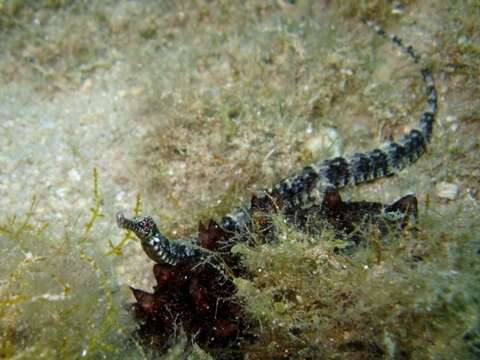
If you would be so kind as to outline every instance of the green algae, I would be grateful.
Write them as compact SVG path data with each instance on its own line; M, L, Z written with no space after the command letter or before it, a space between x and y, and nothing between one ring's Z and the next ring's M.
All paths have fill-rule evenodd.
M98 187L97 170L93 169L93 203L89 217L82 226L77 225L67 228L62 235L49 233L48 224L35 220L37 200L33 199L30 209L23 217L9 216L0 223L0 243L2 250L0 289L0 358L10 359L53 358L71 359L78 358L91 359L104 358L127 359L158 358L159 354L152 349L144 349L134 336L135 324L127 309L127 305L130 301L127 288L120 287L114 268L122 258L107 256L111 254L121 255L122 249L129 237L116 245L111 244L111 251L105 255L102 249L106 240L95 234L98 223L105 220L101 205L103 201ZM174 346L161 358L174 359L182 356L188 359L209 359L209 355L188 342L184 334L180 332ZM135 209L140 210L139 197Z
M297 232L278 220L278 243L253 247L238 246L236 250L244 255L249 269L254 276L253 280L238 279L239 295L259 328L260 340L247 351L255 359L295 354L295 358L356 358L360 359L407 358L474 358L475 348L464 341L465 334L474 327L478 315L479 273L478 250L480 245L478 237L478 215L459 208L454 216L455 228L444 220L444 214L422 212L421 231L416 236L406 233L391 234L381 243L382 255L380 260L372 240L376 234L366 232L367 241L353 255L342 255L333 250L340 245L329 233L314 237Z
M96 171L94 171L94 205L91 212L91 216L82 229L77 226L65 230L65 234L52 234L46 225L35 220L35 200L30 210L24 217L11 216L3 219L0 228L0 240L2 251L0 299L0 357L21 359L38 358L94 358L103 357L128 358L132 356L142 356L143 351L129 335L133 328L132 322L123 309L127 299L124 289L120 289L113 272L111 259L101 255L98 250L98 243L105 241L93 235L95 226L102 217L100 205L101 200L96 183Z

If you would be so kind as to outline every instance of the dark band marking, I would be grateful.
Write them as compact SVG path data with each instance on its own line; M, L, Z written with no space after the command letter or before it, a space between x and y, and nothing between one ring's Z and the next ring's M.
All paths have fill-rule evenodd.
M369 181L372 176L371 162L367 155L362 153L355 153L352 157L349 162L350 172L353 179L354 184L356 185L364 182Z
M369 158L370 162L370 168L374 179L390 175L389 174L388 169L388 161L387 156L381 149L375 149L369 152L365 155Z
M327 160L322 163L320 172L323 178L330 184L334 185L334 187L342 187L348 184L350 177L350 171L348 162L342 157L339 157Z

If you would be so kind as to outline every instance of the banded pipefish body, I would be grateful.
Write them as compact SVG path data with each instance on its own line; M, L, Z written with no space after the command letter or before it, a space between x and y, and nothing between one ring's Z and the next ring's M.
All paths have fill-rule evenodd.
M258 192L254 197L251 204L235 208L228 214L222 218L218 225L221 230L231 234L234 239L241 239L252 230L252 215L258 209L279 211L287 215L292 215L297 211L321 205L327 195L333 190L337 190L349 185L358 185L396 174L419 159L425 153L432 136L433 127L438 110L437 92L431 69L424 66L420 71L426 90L426 104L416 128L410 130L396 141L389 141L378 147L364 153L355 153L349 156L327 159L307 166L297 174L282 180L271 188ZM139 217L129 220L120 213L117 216L117 226L134 231L141 242L145 252L154 262L173 265L202 256L202 249L196 245L195 237L186 239L170 240L161 233L151 217ZM421 58L412 47L405 45L402 39L387 32L371 20L364 23L379 35L387 39L406 54L416 64L421 64Z

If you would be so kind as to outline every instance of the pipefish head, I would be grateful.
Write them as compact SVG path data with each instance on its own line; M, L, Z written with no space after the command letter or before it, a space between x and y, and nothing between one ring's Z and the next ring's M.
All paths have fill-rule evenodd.
M157 226L152 217L148 216L146 217L138 216L131 219L126 218L120 211L116 215L116 219L117 225L121 228L133 231L138 238L143 242L147 241L152 237L159 232Z

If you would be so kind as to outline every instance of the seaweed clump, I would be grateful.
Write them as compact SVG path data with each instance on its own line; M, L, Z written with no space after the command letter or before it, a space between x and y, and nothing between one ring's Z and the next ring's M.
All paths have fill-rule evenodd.
M23 216L11 215L0 220L0 246L2 254L0 265L0 359L60 358L65 359L80 358L87 359L110 358L146 358L146 352L129 336L135 324L122 309L126 294L121 291L112 268L112 258L106 258L99 247L98 226L104 216L100 205L102 201L97 186L97 174L94 169L93 204L90 215L83 227L77 226L65 229L65 233L60 235L52 231L47 224L37 220L36 199L32 200L31 209Z
M376 229L366 226L361 229L364 241L353 252L337 251L346 246L346 242L327 231L320 236L302 233L284 224L281 218L276 221L278 242L267 246L260 244L254 247L239 245L234 250L244 256L247 269L254 275L251 280L236 279L237 292L258 328L258 340L246 350L250 359L272 358L277 359L335 359L340 358L359 359L476 358L479 353L478 321L479 307L479 268L478 215L462 209L452 216L455 227L442 216L427 210L422 217L422 223L414 233L394 231L379 239Z
M181 329L192 340L206 350L217 352L224 358L238 358L258 335L252 319L242 306L237 295L236 279L252 279L256 273L250 269L245 268L242 257L233 249L239 242L245 244L250 248L258 242L265 243L273 241L277 232L277 225L272 217L272 204L264 204L253 195L250 208L255 231L244 234L229 232L211 220L207 227L200 224L196 245L204 250L202 255L174 265L163 263L154 265L153 272L157 283L153 289L153 294L131 287L136 302L132 306L132 310L140 324L137 335L143 342L157 349L164 350L171 345L172 336ZM341 236L347 238L350 245L343 248L336 248L337 252L351 251L352 247L362 242L362 235L355 229L360 225L369 225L376 228L382 236L388 233L389 228L403 228L416 216L417 202L414 196L408 195L390 205L368 202L343 202L337 190L333 190L326 195L322 205L300 210L293 217L287 217L290 223L303 230L307 229L319 233L331 228L337 237Z

